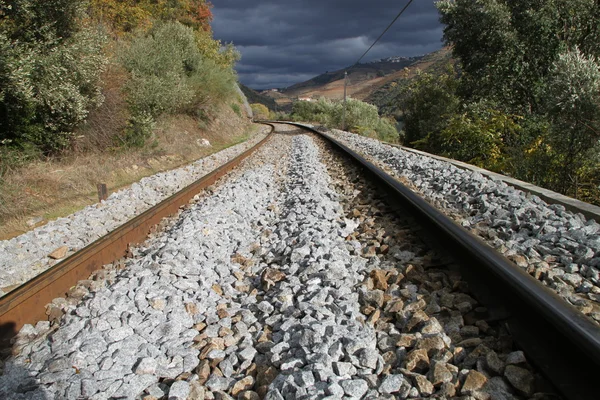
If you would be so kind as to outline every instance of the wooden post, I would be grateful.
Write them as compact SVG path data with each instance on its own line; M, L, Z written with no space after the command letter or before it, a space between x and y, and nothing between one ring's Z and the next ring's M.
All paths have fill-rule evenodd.
M97 184L97 188L99 201L106 200L108 196L107 188L106 184L102 183L98 183L100 184Z
M346 123L345 124L346 116L346 103L347 83L347 71L345 71L344 74L344 89L343 108L342 126L342 130L345 131Z

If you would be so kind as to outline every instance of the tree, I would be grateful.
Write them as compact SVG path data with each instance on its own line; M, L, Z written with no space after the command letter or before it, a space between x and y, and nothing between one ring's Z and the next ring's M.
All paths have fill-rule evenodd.
M406 143L415 145L427 151L440 152L438 136L445 127L449 118L456 112L460 103L456 93L458 82L453 66L448 65L445 73L438 76L426 73L418 72L416 77L406 86L400 89L399 107L402 112L402 120L404 124L405 139ZM422 140L428 138L427 142Z
M453 54L460 59L464 75L461 86L461 96L471 100L491 98L515 111L525 114L538 113L542 107L547 77L559 55L578 46L584 54L597 55L600 49L597 45L600 35L600 3L594 0L441 0L437 4L444 25L444 39L453 46Z
M101 52L105 37L98 29L83 25L85 3L77 0L50 0L42 3L31 0L20 0L9 3L0 0L0 41L3 47L0 53L0 142L5 145L20 146L35 146L46 154L63 148L70 143L72 129L85 119L90 109L100 104L103 100L100 90L100 75L107 60Z
M10 1L0 0L0 25L3 32L7 35L9 40L17 40L31 43L37 41L46 41L53 38L64 40L68 39L81 28L81 20L85 15L87 1L63 0L52 0L46 1L42 4L31 0L14 0Z
M127 144L142 145L150 134L153 120L165 114L186 113L192 116L202 114L210 107L222 103L233 95L236 81L236 75L230 66L223 67L204 55L198 46L194 29L177 22L158 23L146 34L140 34L133 38L127 47L122 48L119 57L120 62L130 75L124 87L132 116L126 139Z
M549 79L548 90L545 103L548 114L553 124L549 142L553 148L561 166L557 181L562 191L566 191L580 170L591 161L596 161L600 140L600 66L594 56L585 56L576 48L561 55L553 64Z
M210 9L212 5L205 0L91 0L91 8L94 15L110 25L117 34L131 32L139 28L149 29L155 21L176 21L198 30L210 31L210 23L213 17Z
M597 59L600 54L600 2L591 0L443 0L436 3L441 14L441 21L445 24L444 37L447 43L453 46L453 53L460 61L463 73L457 92L462 103L490 102L497 105L496 110L505 114L519 117L519 137L512 139L515 146L506 146L513 151L505 156L514 174L522 179L535 178L534 182L567 194L576 194L578 182L592 171L598 170L600 91L598 85L600 74Z
M269 110L265 105L257 103L254 103L250 105L253 113L254 119L259 120L264 120L269 119L270 114Z
M506 166L508 147L513 142L513 138L520 133L521 127L518 123L520 117L507 115L495 109L484 103L473 103L462 107L460 112L450 117L447 124L442 131L438 140L441 153L447 157L468 162L475 165L495 170L506 170Z

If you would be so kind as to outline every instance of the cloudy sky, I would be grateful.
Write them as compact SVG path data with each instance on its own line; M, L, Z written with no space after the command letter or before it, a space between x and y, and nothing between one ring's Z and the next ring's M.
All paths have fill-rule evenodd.
M213 26L215 37L225 42L233 42L243 56L236 68L242 83L254 88L286 87L324 72L339 69L354 63L379 35L409 0L212 0L214 17ZM439 22L433 0L415 0L365 58L362 62L392 56L413 56L428 53L441 47L442 27Z

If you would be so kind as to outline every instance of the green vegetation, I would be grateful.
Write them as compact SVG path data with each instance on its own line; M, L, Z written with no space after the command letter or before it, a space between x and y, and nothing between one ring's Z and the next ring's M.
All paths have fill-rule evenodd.
M399 100L402 96L404 86L415 78L419 71L425 72L435 76L447 73L449 66L454 68L456 63L449 48L444 48L435 52L426 55L420 58L414 63L405 68L400 78L394 80L387 83L370 94L364 101L376 105L382 115L392 116L398 120L402 120L402 113L398 105Z
M107 60L101 51L105 40L103 32L97 28L85 25L82 21L85 10L83 3L76 0L56 0L42 5L32 0L9 2L0 0L0 151L3 155L17 151L26 158L42 153L48 154L63 148L69 144L75 127L86 118L90 109L103 101L99 86L99 79Z
M248 87L244 85L240 84L240 88L246 97L250 104L256 103L261 104L268 108L269 110L274 111L278 111L279 107L275 101L275 100L270 97L263 95Z
M178 22L169 22L154 26L147 34L135 37L127 47L123 49L119 59L131 76L124 87L132 115L125 137L126 145L142 145L151 132L151 125L148 120L167 114L185 113L193 115L211 103L220 103L233 96L236 77L231 68L220 67L215 61L203 56L197 44L193 29Z
M373 137L386 141L396 142L400 139L397 131L393 124L389 119L380 117L376 106L354 99L350 98L347 100L346 119L346 129L364 136ZM295 121L312 121L321 124L330 128L342 129L343 109L343 102L339 101L335 102L327 99L321 99L315 102L303 101L298 101L293 104L291 119Z
M594 0L513 1L503 0L444 0L437 2L445 28L445 41L453 46L453 54L459 61L457 68L448 67L443 74L422 73L396 88L396 103L403 121L407 144L428 151L465 161L555 190L600 205L600 64L597 58L600 54L600 5Z
M151 135L157 119L163 115L184 114L195 116L200 120L208 118L218 106L234 99L236 76L232 68L239 55L232 46L224 46L212 38L210 3L204 0L140 1L94 0L51 0L40 2L29 0L0 0L0 173L42 156L60 155L73 150L80 129L89 117L105 100L103 79L118 82L120 95L110 91L112 104L119 104L119 96L123 97L127 109L116 110L125 116L110 132L111 140L87 140L91 143L102 143L107 146L143 146ZM113 75L106 75L108 65ZM85 134L93 134L91 129L84 130Z
M250 105L253 113L253 116L254 120L264 120L271 119L271 115L272 113L265 105L258 103L253 103Z

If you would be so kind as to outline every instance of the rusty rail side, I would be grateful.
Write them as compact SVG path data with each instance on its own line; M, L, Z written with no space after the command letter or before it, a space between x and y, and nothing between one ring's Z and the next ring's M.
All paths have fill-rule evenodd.
M254 146L218 168L99 239L0 298L0 345L6 349L9 341L24 324L31 323L47 319L44 307L55 298L64 296L68 290L80 280L87 279L92 272L125 256L130 245L143 242L148 236L152 228L164 218L174 214L193 197L239 165L242 161L266 143L273 136L274 128L271 124L271 130L267 136Z
M470 288L483 305L490 308L504 308L510 312L503 321L515 341L526 353L529 361L539 369L565 398L572 400L598 399L597 373L600 369L600 328L585 315L480 239L456 223L417 194L361 155L330 135L299 123L272 121L299 127L319 135L361 167L371 180L383 189L388 196L390 205L402 208L415 217L446 251L460 261L462 275L469 283Z

